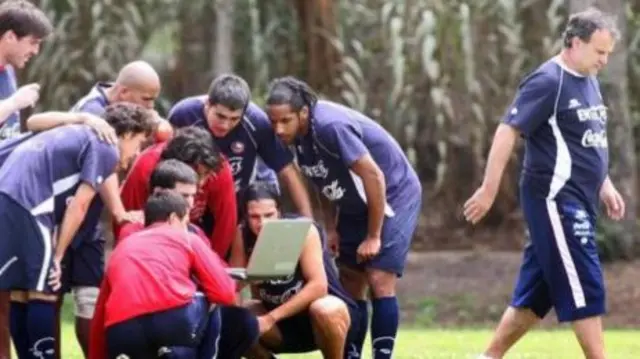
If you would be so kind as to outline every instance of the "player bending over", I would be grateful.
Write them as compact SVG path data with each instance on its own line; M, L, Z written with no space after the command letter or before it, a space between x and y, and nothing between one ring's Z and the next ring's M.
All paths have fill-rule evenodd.
M370 287L373 311L371 329L374 359L391 358L399 322L399 307L396 295L397 278L402 276L407 256L421 209L422 188L418 177L398 143L377 123L363 114L339 104L319 99L305 82L289 77L273 80L267 99L267 110L276 134L286 143L294 147L301 170L321 191L327 214L326 226L330 246L339 252L338 261L342 283L352 297L357 299L365 322L367 317L366 288ZM359 340L359 353L366 335L366 321Z
M311 207L307 192L293 163L293 157L290 152L274 134L264 110L251 101L251 91L245 80L235 75L226 74L219 76L213 80L206 95L186 98L174 105L168 116L168 120L174 127L196 126L209 131L220 149L231 162L237 194L256 180L268 181L277 186L277 174L290 192L293 201L301 214L311 217Z
M325 358L341 359L349 357L349 351L353 351L352 342L359 329L360 314L357 306L340 284L337 272L333 266L331 255L325 248L324 233L318 225L313 225L307 236L295 273L285 280L267 281L251 285L254 300L245 304L259 316L260 342L245 355L250 358L271 358L272 353L298 353L320 350ZM279 199L274 187L256 182L245 190L243 211L245 219L240 227L232 251L231 262L234 267L246 267L248 259L251 255L257 236L260 232L264 221L283 217L294 218L299 216L280 213Z
M88 351L88 342L90 322L93 314L104 269L104 263L106 234L101 215L103 211L104 204L101 197L95 197L90 205L87 216L76 234L61 263L62 272L61 289L56 315L59 317L66 293L73 293L76 337L86 358ZM56 113L48 112L36 114L27 119L26 124L28 130L35 133L66 125L83 124L93 129L101 140L113 144L117 144L118 138L115 130L104 118L107 106L99 113L80 112ZM60 320L57 320L57 333L56 340L60 345ZM16 145L30 137L25 135L19 139L12 140ZM118 174L129 166L120 166ZM122 218L115 218L115 222L122 222ZM57 350L59 359L60 350L58 346ZM121 203L117 205L123 208ZM119 198L114 199L119 202Z
M126 210L142 210L150 192L149 181L152 173L160 160L176 159L189 165L197 172L202 181L190 213L191 222L202 228L209 237L212 247L221 258L225 257L231 242L234 238L237 221L236 199L232 175L229 164L220 153L209 133L205 130L193 127L187 127L176 132L176 136L167 142L155 145L145 150L133 164L131 169L121 188L121 197ZM120 237L118 228L114 233L116 238Z
M145 109L133 105L114 105L108 109L104 119L115 128L119 141L117 147L101 141L89 126L77 125L61 127L32 136L23 136L24 140L7 156L0 170L0 222L3 230L0 234L0 291L11 291L11 331L16 351L21 358L26 358L36 351L43 358L51 358L55 353L54 329L56 292L60 287L60 262L82 223L94 214L89 213L90 204L98 192L116 218L127 218L123 208L118 205L118 186L115 170L135 155L151 130L151 116ZM5 141L0 147L0 153L6 152L3 147L12 145L22 137Z

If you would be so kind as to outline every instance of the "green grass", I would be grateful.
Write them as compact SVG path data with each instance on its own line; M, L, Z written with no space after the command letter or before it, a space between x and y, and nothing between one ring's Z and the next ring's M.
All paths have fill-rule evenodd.
M477 329L444 330L407 328L402 330L396 344L394 359L430 358L435 359L473 359L484 347L490 338L491 330ZM579 347L570 330L561 329L553 331L535 331L528 334L505 358L509 359L573 359L582 357ZM606 342L609 359L625 359L637 358L640 351L640 343L637 339L640 335L640 331L624 330L611 330L606 332ZM71 301L66 301L63 319L63 359L82 359L82 355L75 339L71 306ZM322 358L318 352L305 355L280 356L285 359ZM370 344L366 344L364 358L371 358Z

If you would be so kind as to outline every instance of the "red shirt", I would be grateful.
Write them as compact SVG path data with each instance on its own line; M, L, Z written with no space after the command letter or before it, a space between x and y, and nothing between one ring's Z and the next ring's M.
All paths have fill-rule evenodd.
M130 235L119 243L111 255L105 273L91 326L90 343L90 359L103 359L106 353L105 333L106 327L143 315L179 307L188 304L196 292L196 284L190 276L195 276L209 302L224 305L233 305L235 301L235 283L226 272L224 265L220 258L208 248L206 244L195 235L163 223Z
M120 227L119 234L118 232L119 237L116 239L118 242L127 237L144 229L145 228L143 224L138 222L129 222L131 223L126 223ZM207 245L211 245L210 244L209 240L204 232L201 228L193 224L189 224L189 232L194 234L201 238Z
M194 207L190 214L191 221L195 222L203 216L205 209L209 210L215 218L215 224L210 239L212 249L224 259L235 235L237 222L237 209L234 180L229 162L225 160L220 171L207 177L196 195ZM145 150L135 161L121 188L121 196L123 204L126 210L131 211L143 209L149 195L149 182L151 174L160 160L161 153L168 143L161 143L152 146ZM119 228L114 228L114 237L120 239Z

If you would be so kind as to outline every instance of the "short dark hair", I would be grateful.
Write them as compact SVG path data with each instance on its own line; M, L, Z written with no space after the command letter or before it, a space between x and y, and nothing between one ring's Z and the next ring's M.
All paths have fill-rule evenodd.
M251 99L251 91L246 81L242 78L236 75L230 74L225 74L217 77L212 81L208 91L208 101L209 105L221 105L231 110L246 110L247 107Z
M275 185L264 181L255 181L244 189L241 194L242 202L242 217L245 218L248 210L248 203L251 201L270 199L274 200L278 209L280 209L282 203L281 198Z
M168 221L172 213L175 214L180 218L184 218L188 212L188 202L179 194L169 190L165 190L154 193L150 196L147 201L144 208L145 226L151 225L155 223Z
M224 160L212 136L207 130L198 127L190 126L176 130L176 135L170 140L161 155L161 159L165 160L170 159L175 159L185 163L190 166L194 167L199 164L217 172L220 168Z
M24 0L11 0L0 3L0 36L11 30L19 38L27 36L32 36L39 39L45 38L53 31L53 27L50 21L41 9L29 2Z
M155 168L150 177L150 189L160 188L161 189L173 189L176 187L176 183L183 183L196 185L198 181L198 176L194 169L185 163L175 159L168 159L160 162Z
M132 103L120 102L107 106L103 118L114 128L117 135L122 136L128 133L137 134L143 133L147 136L150 136L154 127L154 117L150 111L141 106Z
M316 104L318 100L318 96L306 82L291 76L288 76L275 79L270 83L266 103L268 105L289 105L296 113L306 106L307 106L310 111Z
M616 25L616 20L615 16L603 12L593 7L591 7L583 11L570 15L566 28L563 34L563 46L570 49L572 40L575 36L585 42L589 42L594 32L598 30L608 30L616 41L620 39L620 33Z

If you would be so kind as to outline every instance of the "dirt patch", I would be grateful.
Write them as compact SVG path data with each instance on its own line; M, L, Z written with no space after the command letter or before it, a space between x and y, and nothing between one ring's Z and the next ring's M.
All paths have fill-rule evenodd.
M521 252L500 252L477 250L469 251L414 252L409 255L406 271L398 286L398 295L403 304L402 322L425 325L448 326L494 326L509 302L521 261ZM605 326L610 327L626 328L640 326L640 317L629 313L640 313L640 288L637 284L637 275L640 271L640 261L609 264L605 266L608 307L609 312L605 318ZM546 327L558 325L553 312L541 324Z

